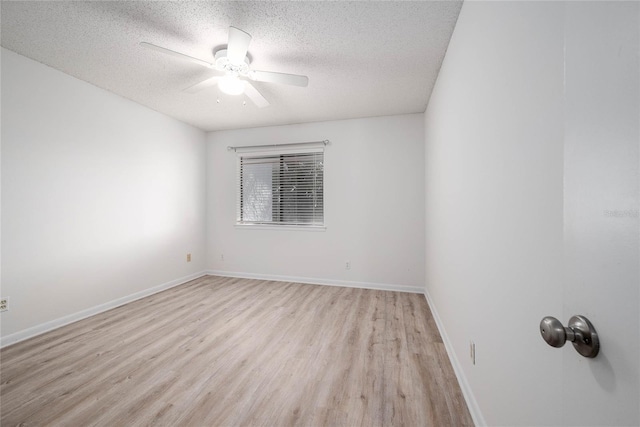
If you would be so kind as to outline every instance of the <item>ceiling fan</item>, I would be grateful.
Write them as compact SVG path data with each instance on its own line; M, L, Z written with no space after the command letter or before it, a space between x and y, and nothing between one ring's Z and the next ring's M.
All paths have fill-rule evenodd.
M259 82L274 83L304 87L308 85L308 76L254 70L250 69L250 60L247 56L248 48L252 38L249 34L235 27L230 27L227 48L216 51L214 55L214 62L209 62L146 42L140 42L141 46L154 50L182 59L190 61L208 68L216 70L220 75L213 76L185 89L186 92L194 93L217 84L221 91L230 95L239 95L243 93L259 108L269 107L269 103L247 79Z

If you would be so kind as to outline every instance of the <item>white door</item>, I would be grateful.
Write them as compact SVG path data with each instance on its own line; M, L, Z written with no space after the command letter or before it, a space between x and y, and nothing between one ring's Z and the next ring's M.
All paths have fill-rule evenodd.
M565 325L572 315L581 314L590 319L599 334L601 346L600 354L594 360L581 357L569 343L562 349L563 407L563 425L640 425L640 286L639 217L640 65L640 3L634 2L567 2L565 12L565 98L564 243L565 253L563 309L562 321Z

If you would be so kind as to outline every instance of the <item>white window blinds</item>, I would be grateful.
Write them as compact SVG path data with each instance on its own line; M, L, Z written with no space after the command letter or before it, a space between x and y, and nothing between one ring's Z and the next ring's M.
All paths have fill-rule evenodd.
M278 152L241 153L238 157L238 190L237 223L248 225L257 224L272 225L319 226L324 225L323 180L324 154L322 149L290 150Z

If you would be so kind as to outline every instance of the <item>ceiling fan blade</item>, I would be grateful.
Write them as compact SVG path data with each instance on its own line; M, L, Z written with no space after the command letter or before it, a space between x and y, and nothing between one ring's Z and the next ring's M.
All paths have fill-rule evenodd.
M214 76L204 80L185 89L184 88L184 92L190 93L194 93L198 92L203 89L216 85L221 77L222 76Z
M249 78L255 81L281 84L297 86L302 87L307 87L309 80L307 76L281 73L265 71L260 71L254 70L249 73Z
M186 55L181 53L146 42L141 42L140 45L146 48L160 52L180 59L187 60L206 67L212 68L214 64Z
M235 27L229 27L229 33L227 51L227 58L232 64L239 65L244 63L244 60L247 54L248 48L252 38L249 34Z
M251 83L245 81L245 93L250 100L259 108L264 108L269 106L269 103Z

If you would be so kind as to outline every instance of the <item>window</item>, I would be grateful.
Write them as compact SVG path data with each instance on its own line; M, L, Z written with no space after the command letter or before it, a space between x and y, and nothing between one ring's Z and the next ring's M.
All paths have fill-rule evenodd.
M239 162L237 223L241 225L257 225L324 226L323 181L323 168L324 154L322 148L308 148L295 150L239 153Z

